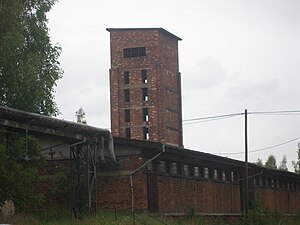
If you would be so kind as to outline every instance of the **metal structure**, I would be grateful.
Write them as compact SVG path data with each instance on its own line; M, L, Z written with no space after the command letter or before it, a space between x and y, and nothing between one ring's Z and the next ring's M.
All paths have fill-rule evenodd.
M81 218L82 216L86 216L93 215L96 211L96 164L97 160L96 151L96 146L97 145L85 142L80 142L70 146L70 162L71 184L72 188L71 205L72 211L76 219L77 218Z

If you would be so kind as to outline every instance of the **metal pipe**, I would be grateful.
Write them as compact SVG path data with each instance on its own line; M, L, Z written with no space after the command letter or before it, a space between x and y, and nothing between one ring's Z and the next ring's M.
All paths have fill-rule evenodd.
M108 140L108 145L109 155L111 159L114 163L117 163L114 151L114 146L112 134L109 132L108 135L107 142Z
M130 178L131 195L131 210L133 218L134 220L134 191L133 176L134 174L146 166L151 162L161 155L164 151L165 153L165 145L162 145L162 152L160 152L156 155L140 166L129 174Z

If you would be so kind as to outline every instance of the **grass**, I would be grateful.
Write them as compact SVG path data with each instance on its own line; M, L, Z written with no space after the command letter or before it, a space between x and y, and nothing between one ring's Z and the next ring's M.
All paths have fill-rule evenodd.
M17 214L13 217L8 219L0 218L0 224L27 225L133 225L132 218L118 213L116 219L114 212L100 211L93 217L77 220L72 217L70 211L66 209L53 209L45 211L41 211L29 214ZM300 225L300 214L296 217L288 219L283 217L280 213L263 211L259 209L256 209L251 211L247 217L243 217L240 221L233 225ZM202 217L197 216L188 213L186 217L176 218L165 217L159 218L169 225L207 225ZM142 219L146 224L157 225L163 225L146 215L138 215L138 218ZM230 225L219 219L217 219L214 224L217 225ZM134 224L138 225L141 223L137 222Z

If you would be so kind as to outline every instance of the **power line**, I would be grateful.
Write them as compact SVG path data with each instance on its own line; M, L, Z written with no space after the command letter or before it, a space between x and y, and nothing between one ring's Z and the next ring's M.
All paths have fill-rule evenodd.
M250 151L248 152L250 153L263 151L278 147L284 145L295 141L300 139L300 137L298 137L293 139L292 139L278 144L263 148ZM243 154L245 153L243 152L232 152L230 153L222 153L220 154L228 155Z
M183 120L183 125L187 125L199 123L212 121L217 120L225 119L237 116L244 115L244 112L239 112L241 113L235 113L227 114L212 116L195 118L187 119ZM252 112L248 112L248 114L257 115L283 115L287 116L294 115L300 115L300 110L282 110L280 111L262 111Z

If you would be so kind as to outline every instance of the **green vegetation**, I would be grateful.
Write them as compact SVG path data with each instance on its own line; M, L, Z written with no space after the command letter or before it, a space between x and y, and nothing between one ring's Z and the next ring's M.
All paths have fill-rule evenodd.
M27 224L36 225L132 225L132 218L123 214L111 212L105 211L98 212L96 216L89 218L85 218L81 220L76 220L72 218L69 210L63 209L52 209L34 213L30 215L22 214L18 214L11 218L6 220L0 217L0 223L7 223L17 225L29 225ZM233 223L227 223L222 220L222 218L215 218L213 224L216 225L289 225L300 225L300 215L295 217L289 218L283 217L280 213L267 211L262 208L257 208L249 212L248 216L244 216L240 221ZM203 217L194 215L191 211L187 216L178 218L164 217L158 218L169 225L207 225ZM146 215L138 215L137 218L143 220L146 224L157 225L161 225L163 224ZM137 220L136 225L140 224Z

